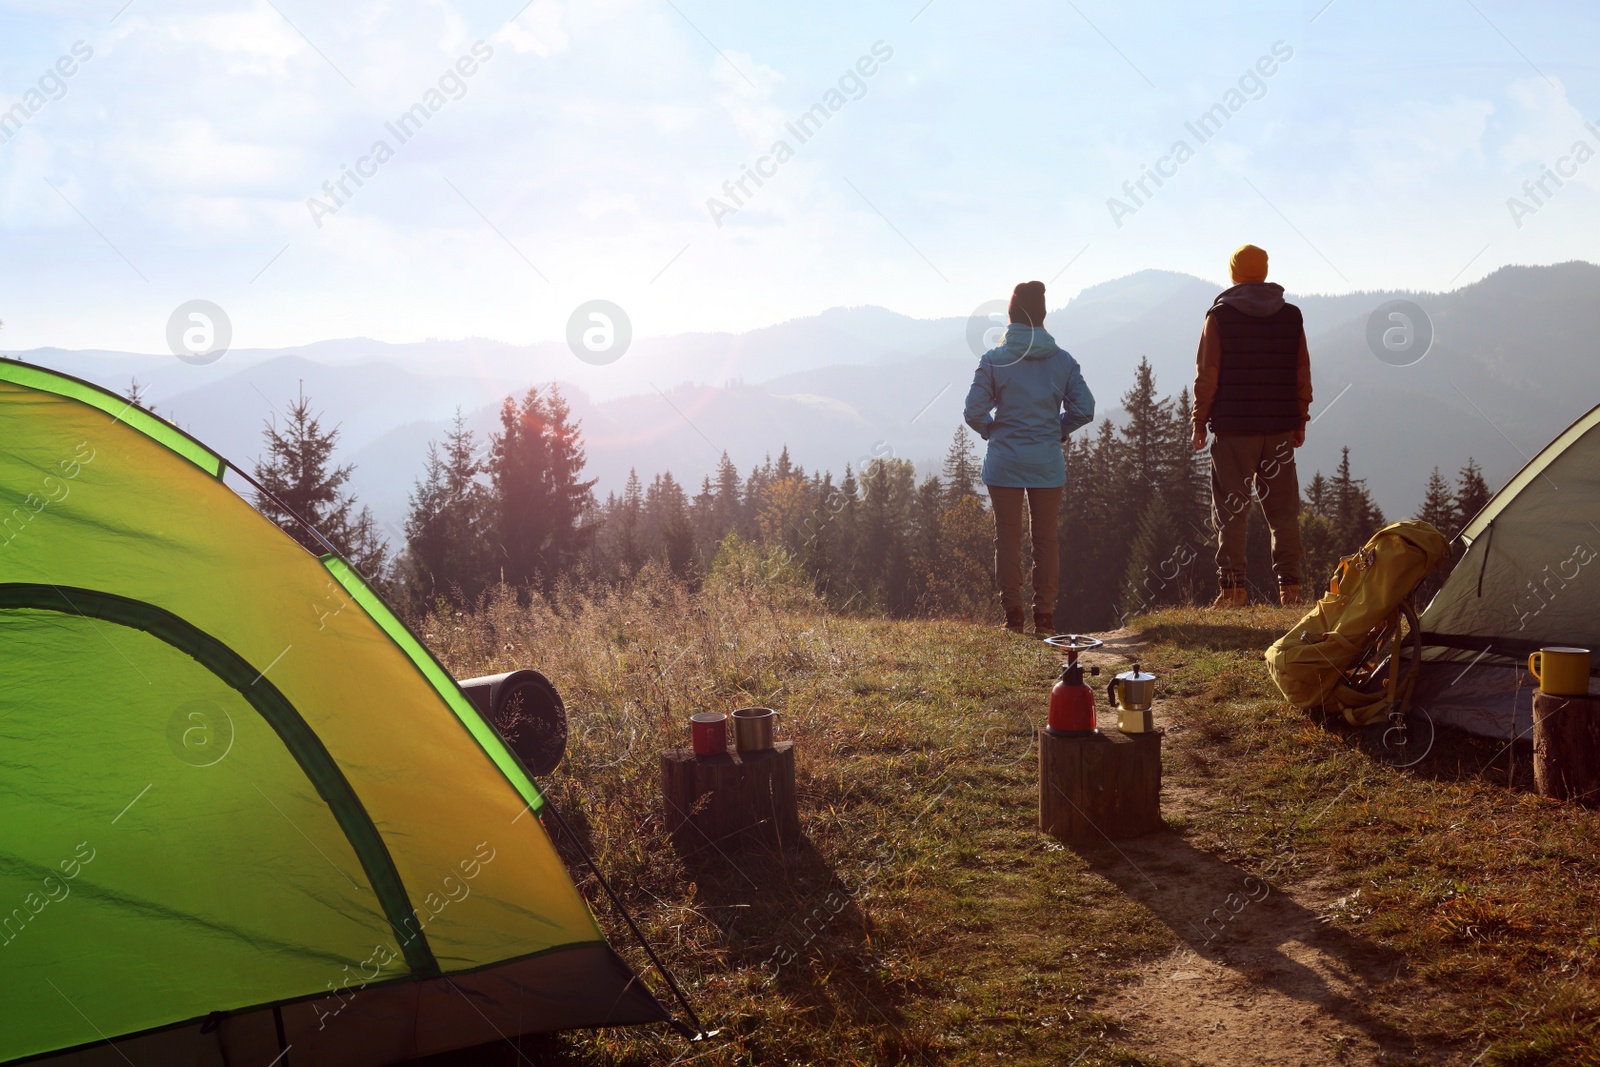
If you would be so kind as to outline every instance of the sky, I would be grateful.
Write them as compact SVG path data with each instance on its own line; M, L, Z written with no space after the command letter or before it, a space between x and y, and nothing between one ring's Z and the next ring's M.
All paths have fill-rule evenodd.
M1600 183L1600 5L1519 0L1187 4L1103 0L732 3L709 0L340 0L10 0L0 3L0 345L164 352L174 310L195 299L222 307L236 347L277 347L355 335L394 341L481 336L516 343L561 339L580 304L606 299L624 310L635 336L750 329L840 306L878 305L920 318L963 316L1029 277L1047 281L1053 308L1087 286L1153 267L1224 279L1229 251L1247 240L1269 249L1274 279L1295 292L1458 288L1502 266L1595 258Z

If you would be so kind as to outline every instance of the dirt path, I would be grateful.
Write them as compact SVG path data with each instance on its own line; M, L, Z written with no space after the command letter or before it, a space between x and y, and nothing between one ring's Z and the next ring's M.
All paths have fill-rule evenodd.
M1349 1065L1403 1061L1450 1062L1417 1046L1407 1031L1401 1007L1430 995L1409 973L1403 957L1325 921L1330 910L1353 905L1335 889L1309 884L1282 891L1165 832L1118 844L1119 856L1100 870L1118 889L1141 901L1172 927L1185 946L1149 967L1139 980L1108 995L1096 1008L1123 1020L1137 1044L1176 1063L1226 1067L1249 1065ZM1180 813L1211 801L1203 792L1170 790L1163 799L1168 813Z
M1277 889L1168 831L1106 847L1096 870L1120 892L1140 901L1165 922L1184 943L1179 950L1149 966L1138 980L1108 993L1095 1008L1124 1022L1126 1043L1172 1063L1227 1067L1269 1065L1280 1067L1453 1061L1454 1057L1417 1047L1407 1032L1402 1007L1431 994L1409 975L1403 957L1326 921L1330 908L1358 906L1335 887L1301 883L1291 891ZM1168 781L1163 784L1163 811L1169 816L1199 816L1226 798ZM1138 653L1137 638L1126 630L1100 635L1108 646L1085 656L1085 662L1118 671ZM1154 716L1158 727L1177 726L1158 701Z

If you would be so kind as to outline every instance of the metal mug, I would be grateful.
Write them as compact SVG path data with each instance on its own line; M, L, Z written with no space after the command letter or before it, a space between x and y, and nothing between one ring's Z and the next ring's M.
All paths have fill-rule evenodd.
M741 753L772 750L775 742L775 721L780 714L768 708L753 707L735 710L732 715L735 749Z
M727 750L727 716L719 712L699 712L690 717L692 749L696 756L724 755Z
M1589 692L1590 649L1556 646L1548 646L1529 656L1528 671L1538 680L1540 691L1546 694L1564 696L1583 696Z

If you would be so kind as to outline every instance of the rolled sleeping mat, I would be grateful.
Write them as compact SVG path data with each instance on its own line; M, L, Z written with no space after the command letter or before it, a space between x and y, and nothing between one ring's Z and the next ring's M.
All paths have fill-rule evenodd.
M531 774L541 776L551 773L562 760L567 742L567 720L563 701L555 688L545 676L534 670L522 669L505 673L460 681L459 685L478 709L497 729Z

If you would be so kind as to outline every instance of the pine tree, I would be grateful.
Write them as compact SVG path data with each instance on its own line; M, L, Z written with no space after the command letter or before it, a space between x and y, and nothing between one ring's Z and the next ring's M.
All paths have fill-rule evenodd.
M1183 597L1179 581L1193 560L1194 552L1186 547L1184 530L1178 525L1175 507L1181 504L1187 512L1192 512L1192 502L1174 500L1173 493L1186 493L1192 488L1193 476L1185 468L1194 452L1189 444L1190 427L1178 424L1172 399L1158 399L1153 371L1147 359L1141 358L1133 386L1121 399L1130 419L1123 430L1123 468L1120 478L1127 491L1119 495L1123 512L1113 520L1120 533L1115 545L1123 551L1113 554L1109 545L1105 551L1122 579L1117 595L1118 618L1161 604L1176 603Z
M1115 625L1117 604L1127 570L1129 542L1133 539L1127 525L1132 512L1125 499L1127 494L1125 446L1109 419L1102 420L1092 440L1085 436L1073 451L1058 529L1063 560L1062 572L1065 579L1057 603L1057 630L1092 631L1105 629Z
M981 482L981 465L976 454L969 431L964 425L956 428L943 462L942 475L945 492L945 502L948 506L967 496L978 497L978 486Z
M825 528L833 531L832 546L836 562L821 586L821 591L829 604L840 609L850 606L862 607L866 596L857 577L863 571L860 562L862 521L861 512L860 486L851 465L846 464L844 476L834 497L825 501L823 506L827 517Z
M698 571L694 529L689 516L689 504L682 488L668 471L657 476L646 496L645 521L652 556L661 559L675 576L692 579Z
M742 504L740 474L725 450L720 458L715 477L715 486L709 542L713 547L721 542L728 533L736 531L741 526Z
M805 485L791 473L781 479L775 476L763 484L757 517L757 528L761 541L765 546L781 548L790 558L800 559L807 549L810 536L806 522L812 510Z
M769 452L764 457L763 465L753 466L746 477L742 494L742 504L738 529L743 539L755 543L759 543L759 534L758 523L763 497L763 490L773 477L773 462Z
M701 489L689 503L688 516L695 540L697 559L710 559L710 546L716 542L711 537L715 497L710 477L703 477Z
M459 408L441 451L437 442L429 442L424 478L416 483L410 495L410 509L405 522L406 550L398 568L408 604L415 610L425 610L438 595L455 591L467 605L474 603L493 577L490 544L493 535L491 502L488 488L480 479L486 470L475 439Z
M155 409L149 405L146 398L146 390L138 381L135 375L130 381L130 387L126 398L131 403L153 413Z
M1458 516L1449 485L1435 465L1426 484L1424 500L1415 518L1431 524L1448 539L1452 539L1459 530Z
M1491 495L1480 466L1470 456L1467 465L1459 472L1454 501L1455 518L1458 530L1465 527L1471 520L1489 501Z
M491 438L490 473L493 487L503 574L510 584L548 589L558 577L572 569L589 532L581 522L593 506L592 481L579 478L586 460L577 423L571 420L569 407L555 387L543 396L533 387L520 402L508 397L501 408L501 430Z
M1383 513L1372 500L1362 480L1353 477L1349 458L1350 448L1342 449L1340 465L1331 479L1317 471L1304 489L1300 525L1302 544L1302 581L1318 591L1332 574L1343 556L1355 551L1385 524Z
M859 588L881 609L895 616L907 615L915 606L910 587L910 517L915 488L914 466L907 460L885 458L872 462L862 480L861 524L855 578Z
M835 513L839 503L839 490L834 486L831 473L826 473L815 477L808 495L812 510L807 519L803 544L803 553L819 594L826 598L828 590L839 574L838 527Z
M622 496L611 516L615 531L615 546L616 558L622 577L630 576L638 571L646 555L643 539L642 523L644 499L642 485L636 469L631 467Z
M923 578L922 609L926 613L978 621L992 616L995 599L993 576L993 528L991 518L977 495L958 497L939 513L936 539L938 555Z
M1181 550L1174 562L1180 567L1177 580L1178 602L1191 603L1211 600L1215 587L1215 532L1211 522L1209 457L1192 447L1192 399L1186 385L1181 391L1173 415L1173 435L1170 442L1171 466L1166 494L1170 502L1173 523L1179 532Z
M1304 491L1304 511L1327 518L1331 517L1333 508L1332 491L1327 479L1321 472L1317 470Z
M1131 490L1125 497L1131 525L1132 512L1150 491L1163 484L1169 465L1170 443L1173 432L1171 421L1172 400L1158 398L1153 370L1146 358L1141 358L1133 386L1122 396L1122 404L1128 415L1128 421L1122 432L1125 445L1126 480Z
M1208 592L1214 567L1209 513L1207 480L1192 444L1192 407L1186 387L1175 402L1152 403L1153 378L1141 373L1136 383L1137 401L1145 405L1139 434L1128 441L1131 463L1144 462L1155 481L1146 492L1136 492L1137 502L1131 517L1132 538L1128 548L1124 582L1119 604L1119 618L1161 605L1194 602ZM1135 458L1137 451L1153 440L1160 452L1139 462Z
M1314 473L1303 493L1303 504L1299 520L1302 544L1302 583L1317 593L1332 574L1341 555L1332 520L1332 490L1328 479L1319 471Z
M1349 446L1342 448L1340 464L1329 486L1332 507L1330 516L1337 541L1345 553L1354 551L1384 524L1383 514L1372 500L1363 480L1354 478L1351 471Z
M318 533L365 578L380 585L387 581L388 544L379 537L369 508L357 509L354 496L344 490L354 466L333 463L339 435L338 426L325 431L301 387L288 411L285 425L280 430L275 416L264 424L263 435L268 454L255 465L255 479L267 491L257 495L256 507L304 547L318 556L327 551Z
M929 476L916 487L912 510L910 535L911 547L910 572L908 576L907 610L938 611L940 607L930 602L930 579L939 566L943 553L940 537L940 515L944 508L947 494L945 487L937 476Z
M1061 509L1058 515L1059 587L1054 620L1059 630L1091 630L1083 621L1087 614L1084 609L1089 594L1086 584L1087 545L1090 533L1083 503L1089 488L1092 446L1086 433L1072 439L1063 445L1066 480Z

